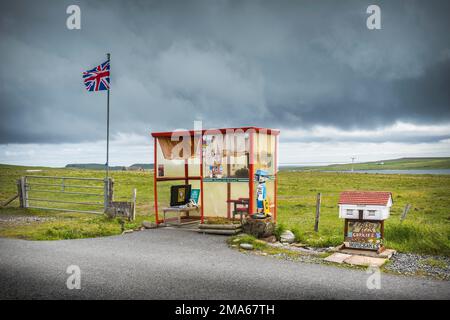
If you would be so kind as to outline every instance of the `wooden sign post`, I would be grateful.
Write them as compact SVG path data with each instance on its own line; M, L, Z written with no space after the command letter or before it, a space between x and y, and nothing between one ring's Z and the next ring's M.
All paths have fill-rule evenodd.
M314 231L317 232L318 232L319 221L320 215L321 197L321 193L319 193L317 194L316 205L316 209L315 222Z

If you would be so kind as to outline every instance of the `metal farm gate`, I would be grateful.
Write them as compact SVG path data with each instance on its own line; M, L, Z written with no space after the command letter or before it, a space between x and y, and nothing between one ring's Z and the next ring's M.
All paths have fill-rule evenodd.
M113 200L113 183L112 179L67 177L47 176L36 176L25 176L18 180L18 191L20 202L20 206L24 208L30 208L61 211L86 213L103 214L108 206Z

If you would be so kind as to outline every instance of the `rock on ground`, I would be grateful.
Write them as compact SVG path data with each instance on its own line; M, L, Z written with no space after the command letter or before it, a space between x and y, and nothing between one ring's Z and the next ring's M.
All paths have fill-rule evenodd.
M243 225L242 224L242 229L245 233L249 234L258 238L262 238L271 236L273 233L275 229L275 224L269 218L267 219L247 219Z
M241 243L240 246L242 249L249 250L253 250L253 245L251 244L245 243Z
M260 239L262 240L269 243L273 243L277 242L277 240L275 236L274 235Z
M295 240L295 236L290 230L286 230L281 234L280 239L281 242L293 243Z

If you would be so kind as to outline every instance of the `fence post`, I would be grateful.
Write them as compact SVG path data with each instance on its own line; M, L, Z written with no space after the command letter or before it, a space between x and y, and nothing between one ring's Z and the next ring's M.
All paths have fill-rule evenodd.
M406 205L401 216L400 221L403 222L403 221L406 217L407 214L411 207L411 204L407 203L409 204L406 204Z
M132 218L133 222L135 220L136 212L136 200L137 190L135 187L133 190L133 195L132 204L133 202Z
M109 203L110 203L114 201L114 182L112 178L107 178L109 179L108 184L109 184L108 189L108 195Z
M104 207L105 213L107 209L109 204L109 179L105 178L104 181Z
M27 181L26 177L21 177L21 192L22 196L23 208L28 208L29 205L28 200L28 194L27 185Z
M22 191L22 184L21 179L18 179L17 182L17 186L18 194L19 198L20 208L24 208L23 194Z
M114 183L112 179L113 178L105 178L104 181L104 208L105 212L106 210L110 205L112 203L114 199L113 195L114 193L113 188L114 190Z
M317 194L316 205L316 211L315 222L314 231L317 232L318 232L319 222L320 215L321 197L321 193L319 193Z

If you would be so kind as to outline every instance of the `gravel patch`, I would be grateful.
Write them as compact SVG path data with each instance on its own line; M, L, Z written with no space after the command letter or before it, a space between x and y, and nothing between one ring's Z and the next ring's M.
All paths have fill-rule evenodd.
M270 254L260 251L249 251L245 250L247 251L240 251L244 254L252 255L265 256L278 259L296 262L315 263L323 263L323 259L315 255L306 254L300 255L290 255L286 253L282 253Z
M55 219L54 217L49 217L27 216L7 216L4 215L0 216L0 225L27 225L37 223L39 223L56 220Z
M397 253L392 257L390 261L385 267L386 270L406 275L420 275L427 276L444 280L450 280L450 257L425 255L402 253Z
M272 247L286 249L295 252L308 254L313 255L319 255L325 252L329 252L332 248L316 248L304 246L297 246L294 244L275 242L277 243L267 243L267 245Z
M284 253L280 253L273 256L280 258L285 260L301 262L314 263L323 263L323 259L318 257L317 256L308 254L293 256Z
M387 271L404 275L413 276L423 276L436 279L450 281L450 257L414 254L406 253L395 253L383 268ZM315 248L303 246L301 247L289 244L282 244L277 242L266 244L272 247L284 249L299 253L299 255L290 255L286 253L268 254L263 252L255 251L248 254L268 256L290 261L294 261L324 264L325 262L322 254L331 252L333 248Z

